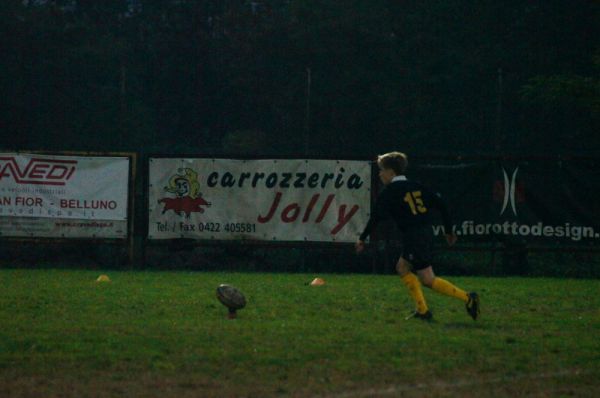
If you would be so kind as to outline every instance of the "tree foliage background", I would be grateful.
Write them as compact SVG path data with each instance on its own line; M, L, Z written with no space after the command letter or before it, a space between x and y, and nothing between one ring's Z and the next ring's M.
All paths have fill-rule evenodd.
M600 146L598 135L600 112L600 3L592 0L544 1L426 1L350 0L5 0L0 3L0 147L13 150L138 151L172 153L236 153L270 156L369 156L395 148L414 154L599 154Z
M103 152L134 151L142 153L373 158L375 154L395 149L422 156L442 154L489 156L524 155L600 155L600 2L593 0L519 1L311 0L1 0L0 5L0 150L98 151ZM214 248L219 267L243 259L243 268L295 270L370 270L368 258L355 259L350 250L342 257L338 250L254 249L241 247ZM211 253L191 256L184 251L180 261L173 261L173 254L159 250L147 259L164 259L165 264L209 267L213 265L194 263ZM39 257L41 251L10 244L2 250L15 250L12 256L1 257L27 262L27 255ZM114 250L92 246L89 251L103 258L100 263L115 261ZM80 263L81 242L73 247L74 262ZM54 256L64 263L67 250L61 246ZM143 213L136 215L138 236L143 230ZM549 261L540 261L540 273L547 274ZM560 258L558 274L569 272ZM474 255L468 258L477 264L487 261ZM464 264L465 258L440 262ZM586 274L589 270L574 270L572 274ZM573 264L590 264L578 258Z

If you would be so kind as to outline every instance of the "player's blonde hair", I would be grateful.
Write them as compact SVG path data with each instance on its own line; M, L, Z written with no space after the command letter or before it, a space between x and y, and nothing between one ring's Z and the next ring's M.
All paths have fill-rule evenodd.
M380 168L385 169L392 169L396 175L400 175L404 174L408 165L408 160L407 155L401 152L395 151L379 155L377 158L377 163Z

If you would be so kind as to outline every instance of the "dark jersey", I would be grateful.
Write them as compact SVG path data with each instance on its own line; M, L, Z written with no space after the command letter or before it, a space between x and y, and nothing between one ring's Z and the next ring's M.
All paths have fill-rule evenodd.
M364 230L360 236L360 240L365 240L371 233L374 227L381 221L387 219L394 220L399 230L405 232L413 228L427 226L432 224L431 213L434 209L440 212L446 233L450 233L452 226L446 205L438 194L432 192L420 183L415 182L404 179L400 179L390 183L384 188L377 198L373 212Z

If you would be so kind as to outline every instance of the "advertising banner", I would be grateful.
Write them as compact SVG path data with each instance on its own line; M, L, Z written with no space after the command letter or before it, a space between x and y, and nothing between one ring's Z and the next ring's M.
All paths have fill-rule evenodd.
M112 238L125 237L127 233L127 220L129 173L129 157L105 157L55 156L32 154L0 153L0 236L33 237L99 237Z
M366 161L286 159L260 160L151 158L149 181L149 239L187 238L228 240L241 239L284 241L354 242L368 220L370 204L371 165Z
M548 243L567 245L594 244L600 243L600 167L598 160L588 159L554 160L536 160L519 161L491 160L419 162L410 170L409 177L417 180L440 192L447 203L454 222L454 230L461 241L482 241ZM434 233L441 235L443 231L441 223L434 226Z

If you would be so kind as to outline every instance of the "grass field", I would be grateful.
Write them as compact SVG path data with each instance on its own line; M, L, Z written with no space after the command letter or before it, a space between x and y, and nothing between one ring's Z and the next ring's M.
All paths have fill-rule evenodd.
M523 278L447 278L466 289L479 291L482 298L482 318L475 322L468 317L461 302L426 291L436 322L403 319L413 306L397 276L174 272L116 272L56 270L8 270L0 270L0 397L276 397L280 396L319 397L438 396L442 397L527 396L600 396L600 280L529 279ZM239 287L247 296L248 304L235 321L226 319L226 310L215 298L215 288L222 282ZM328 282L320 288L304 285L317 275ZM107 272L112 282L95 283L97 275Z

